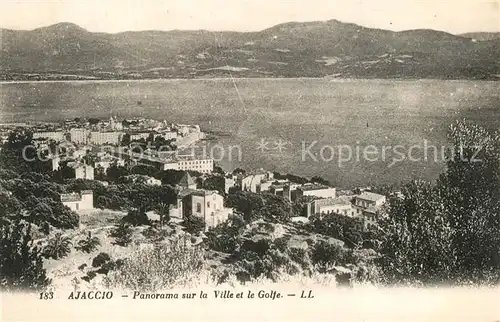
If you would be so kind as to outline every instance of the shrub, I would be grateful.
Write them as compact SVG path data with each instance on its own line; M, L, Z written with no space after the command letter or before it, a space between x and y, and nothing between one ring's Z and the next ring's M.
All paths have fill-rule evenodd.
M64 236L59 231L53 238L49 239L48 244L44 247L43 252L43 256L46 258L59 259L67 256L71 251L71 247L72 243L70 238L68 236Z
M92 264L93 267L100 267L111 260L111 257L106 253L101 252L93 259Z
M185 286L198 279L200 274L203 270L204 254L203 250L197 247L190 248L186 247L181 239L177 239L169 245L165 244L156 244L154 248L134 252L131 257L124 261L122 266L111 272L104 279L107 288L124 288L134 290L151 292L168 289L175 285L181 285Z
M89 271L83 278L82 276L82 280L86 281L90 283L91 280L97 276L97 273L94 271Z
M1 274L0 283L0 289L3 291L28 290L41 290L50 284L50 280L46 277L46 271L43 267L43 259L40 251L33 243L30 233L30 226L17 222L8 226L4 226L0 228L0 270Z
M317 243L317 244L313 246L311 253L311 259L314 264L324 265L331 264L335 264L343 260L344 254L343 248L339 245L331 244L325 241L321 241Z
M83 252L89 253L95 250L101 245L100 241L98 237L92 237L91 232L89 231L87 236L85 239L81 240L78 241L77 246L74 248Z
M270 249L271 245L271 244L270 240L262 238L255 241L253 240L245 240L242 244L240 248L240 253L249 252L253 252L258 255L257 256L261 257L265 255L266 252Z
M202 218L192 215L188 217L188 218L184 220L183 225L186 229L186 231L192 234L195 234L204 231L205 227L205 222Z
M147 215L143 212L137 210L133 210L128 213L125 217L122 218L123 222L128 223L134 226L149 225L150 225L150 221Z
M237 216L233 215L225 222L220 224L214 228L212 228L206 233L208 246L213 250L228 253L233 253L238 247L241 241L240 240L239 231L241 227L243 227L244 223L243 219Z
M131 243L132 239L133 230L130 226L129 224L125 223L122 222L121 224L117 226L111 231L110 236L115 238L114 244L122 246L127 246Z

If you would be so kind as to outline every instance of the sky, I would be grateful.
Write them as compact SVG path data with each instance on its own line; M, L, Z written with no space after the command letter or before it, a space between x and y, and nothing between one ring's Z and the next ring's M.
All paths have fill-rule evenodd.
M396 31L422 28L440 30L456 34L477 31L500 32L500 0L431 0L427 1L423 0L0 0L0 27L4 28L28 30L61 22L72 22L92 32L117 32L133 30L149 30L196 29L250 31L258 31L284 22L295 21L321 21L335 19L374 28L387 29Z

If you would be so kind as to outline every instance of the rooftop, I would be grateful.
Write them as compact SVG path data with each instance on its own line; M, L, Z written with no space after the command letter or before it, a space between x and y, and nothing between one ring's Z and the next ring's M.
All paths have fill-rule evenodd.
M334 198L318 199L317 199L313 201L317 206L321 206L340 205L352 205L352 204L349 198L344 196L340 197Z
M188 172L185 172L184 176L181 179L179 183L179 186L186 187L188 187L192 185L196 185L196 183Z
M298 188L299 189L303 191L324 190L327 189L335 189L328 186L322 185L313 184L309 184L311 185L304 185Z
M70 193L66 194L62 194L60 195L61 199L61 202L65 202L80 201L81 199L81 195L77 193Z
M195 189L183 189L178 193L178 197L181 198L183 198L190 195L203 196L208 196L216 194L219 194L218 191L211 190Z
M370 192L364 192L360 195L356 197L359 199L366 200L375 202L380 200L381 199L385 198L385 196L378 194Z

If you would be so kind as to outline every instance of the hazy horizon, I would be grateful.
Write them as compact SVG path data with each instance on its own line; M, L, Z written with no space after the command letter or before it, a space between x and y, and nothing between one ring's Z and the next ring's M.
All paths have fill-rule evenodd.
M337 20L346 23L352 23L369 28L375 28L396 31L420 29L431 29L456 34L472 32L500 32L500 1L458 0L452 3L448 1L426 1L408 0L404 1L386 0L359 1L333 0L294 0L280 1L256 0L252 1L240 0L148 0L144 1L128 0L91 0L87 1L69 0L63 2L45 1L21 1L2 2L0 13L0 28L18 30L31 30L60 23L73 23L91 32L118 33L128 31L141 31L156 30L160 31L181 30L233 31L244 32L260 31L282 23Z

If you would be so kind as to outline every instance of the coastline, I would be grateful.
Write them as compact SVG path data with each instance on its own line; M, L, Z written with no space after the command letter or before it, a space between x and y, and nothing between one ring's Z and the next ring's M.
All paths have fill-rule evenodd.
M242 80L246 81L251 80L279 81L290 80L322 80L332 82L344 83L345 82L363 82L378 81L401 82L438 82L466 82L470 81L479 82L492 82L490 83L500 82L500 77L496 80L490 79L452 79L430 78L346 78L338 77L332 78L324 77L224 77L202 78L154 78L132 79L83 79L77 80L71 79L67 80L63 79L57 80L30 80L12 81L0 80L0 85L21 84L44 83L124 83L147 82L170 82L193 81L229 81Z

